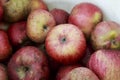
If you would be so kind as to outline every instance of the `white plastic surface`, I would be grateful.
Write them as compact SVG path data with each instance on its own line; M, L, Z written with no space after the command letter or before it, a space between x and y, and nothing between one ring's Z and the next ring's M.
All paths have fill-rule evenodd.
M52 10L50 9L56 8L60 8L65 10L69 12L70 13L73 7L77 4L83 2L89 2L94 4L98 6L99 8L100 6L100 8L103 12L104 16L104 20L109 20L118 22L120 25L120 0L44 0L47 4L49 9Z

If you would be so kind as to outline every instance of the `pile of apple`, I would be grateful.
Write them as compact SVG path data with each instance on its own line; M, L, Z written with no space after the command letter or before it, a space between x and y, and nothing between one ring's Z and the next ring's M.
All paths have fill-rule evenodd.
M76 4L73 8L70 13L62 9L55 8L50 11L46 3L42 0L0 0L0 80L120 80L120 25L113 21L107 21L103 20L104 15L101 9L96 5L92 3L84 2Z

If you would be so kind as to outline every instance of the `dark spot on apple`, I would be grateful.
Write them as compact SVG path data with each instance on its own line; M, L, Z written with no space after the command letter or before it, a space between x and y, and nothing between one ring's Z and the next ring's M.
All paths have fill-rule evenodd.
M44 32L45 31L47 30L47 26L45 24L43 27Z

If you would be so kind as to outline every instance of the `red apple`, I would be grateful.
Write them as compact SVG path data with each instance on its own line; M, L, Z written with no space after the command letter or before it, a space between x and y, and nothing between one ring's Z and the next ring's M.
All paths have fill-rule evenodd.
M6 33L8 29L10 24L6 22L0 22L0 29L6 31Z
M96 73L100 79L101 80L119 80L120 78L120 51L114 50L99 50L97 51L93 54L92 55L89 62L89 67L92 71Z
M120 50L120 25L118 23L111 21L104 21L100 23L96 26L91 35L91 41L93 42L91 42L93 46L93 47L95 50L102 49L116 49Z
M4 61L5 60L11 55L12 49L12 48L8 39L7 33L5 31L1 30L0 31L0 62Z
M57 25L60 24L64 24L68 22L69 13L62 9L55 8L50 11L50 12L54 17Z
M41 9L48 10L48 8L45 2L43 1L45 0L31 0L30 4L29 5L30 11L36 10L37 9Z
M62 80L62 77L63 79L66 75L67 77L67 75L71 70L75 68L80 67L80 65L68 65L70 66L65 66L61 67L57 73L56 78L56 80Z
M33 41L37 43L43 43L47 35L47 34L55 25L56 24L54 19L52 15L52 13L51 15L48 11L40 9L36 9L38 10L35 10L32 12L30 14L27 21L27 34L29 38Z
M69 69L69 71L67 70L65 71L64 69L64 71L60 78L56 79L59 80L99 80L99 78L94 74L96 73L94 73L89 69L85 67L77 67L75 68ZM63 75L65 72L66 74L67 75ZM66 72L66 71L67 71L68 72Z
M48 80L49 78L49 73L48 62L45 55L37 48L32 46L27 46L25 47L24 47L20 49L14 54L10 60L10 62L8 64L8 72L10 79L15 80Z
M6 69L4 65L0 64L0 80L8 80L7 70Z
M71 23L77 26L83 31L87 38L91 37L90 36L90 32L91 33L93 29L96 25L98 23L102 20L103 16L101 9L97 6L91 3L83 2L85 3L80 3L74 6L74 7L71 12L69 19L69 23Z
M70 24L62 24L60 25L59 25L55 27L48 33L45 43L46 50L49 56L50 56L57 61L63 64L73 64L77 62L83 55L86 48L86 43L84 35L80 29L74 25Z
M8 30L8 35L13 46L18 47L25 46L23 45L28 45L32 44L32 41L29 40L26 33L26 21L20 21L22 22L18 22L11 24ZM31 43L30 44L30 42L31 42Z

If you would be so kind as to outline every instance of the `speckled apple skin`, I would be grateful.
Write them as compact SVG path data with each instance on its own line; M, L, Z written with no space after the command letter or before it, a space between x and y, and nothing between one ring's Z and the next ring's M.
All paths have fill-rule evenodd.
M25 47L24 47L20 49L13 55L8 64L8 72L10 79L15 80L43 80L41 79L48 80L49 78L49 73L48 62L45 55L37 48L32 46L27 46ZM26 67L29 69L25 72L20 73L22 69L20 68L22 67Z
M85 67L78 67L73 69L69 72L68 73L65 77L64 77L61 79L59 80L100 80L96 75L94 72L89 69Z
M45 43L46 50L48 54L49 55L54 59L59 62L63 64L73 64L77 62L83 55L85 51L86 47L86 41L84 35L80 29L74 25L70 24L62 24L60 25L59 25L55 27L48 33ZM67 40L64 42L62 42L63 37L64 38Z
M31 12L28 18L27 23L27 27L26 31L27 29L27 34L29 38L33 41L37 43L43 43L46 38L47 34L56 24L56 23L53 16L52 17L52 13L51 15L48 11L40 9L38 9L36 10ZM45 30L44 28L45 26Z
M80 3L74 6L70 14L69 21L68 19L69 23L71 23L77 26L83 31L87 38L91 37L90 36L90 34L95 26L95 25L101 21L102 21L103 17L103 15L101 9L97 6L91 3L89 3L83 2L85 3Z
M89 67L92 71L96 73L100 79L101 80L114 80L112 79L117 80L119 80L120 78L120 61L119 63L120 59L120 51L112 50L99 50L97 51L93 54L92 55L89 62Z
M92 45L95 50L102 49L116 49L120 50L120 25L117 23L113 21L103 21L99 23L98 23L93 31L91 35L91 41ZM115 42L112 42L113 41Z

